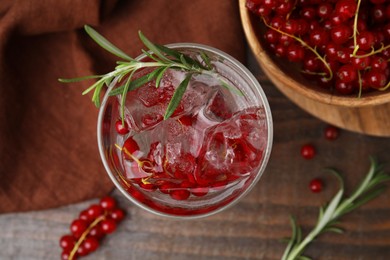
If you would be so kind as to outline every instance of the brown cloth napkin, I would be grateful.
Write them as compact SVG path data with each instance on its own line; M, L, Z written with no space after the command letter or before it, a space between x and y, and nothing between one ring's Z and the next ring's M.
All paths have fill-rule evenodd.
M192 1L174 0L132 0L128 1L102 0L1 0L0 7L0 213L43 209L77 202L106 195L113 187L100 160L96 137L96 126L98 110L90 100L91 96L82 96L81 92L88 86L87 82L67 85L59 83L58 78L66 78L108 72L113 68L116 58L102 50L90 39L82 29L84 24L91 25L124 51L133 56L140 54L141 44L136 33L140 30L152 41L162 44L178 42L195 42L209 45L220 49L242 60L245 55L244 37L242 32L238 9L238 2L234 0L196 0Z

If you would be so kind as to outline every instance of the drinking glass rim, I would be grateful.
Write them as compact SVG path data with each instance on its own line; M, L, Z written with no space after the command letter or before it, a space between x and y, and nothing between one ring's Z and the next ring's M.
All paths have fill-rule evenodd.
M261 98L261 102L265 112L267 125L267 143L263 155L259 170L257 172L255 177L246 189L244 190L230 202L214 210L202 214L190 215L176 215L162 212L141 203L132 197L130 195L119 182L115 175L111 170L107 160L103 142L103 125L104 113L111 89L117 84L117 78L113 80L104 95L101 105L99 109L97 125L97 137L99 153L105 169L111 180L119 190L126 198L139 207L153 214L174 219L198 219L213 215L223 211L237 203L250 192L257 183L263 174L268 163L272 148L273 142L273 126L272 115L268 100L260 84L251 72L239 61L230 55L216 48L203 44L182 42L184 43L175 43L164 45L170 48L177 49L191 49L210 52L232 63L234 66L244 74L240 74L242 78L250 82L249 86L257 91ZM135 59L138 60L145 58L146 54L141 54Z

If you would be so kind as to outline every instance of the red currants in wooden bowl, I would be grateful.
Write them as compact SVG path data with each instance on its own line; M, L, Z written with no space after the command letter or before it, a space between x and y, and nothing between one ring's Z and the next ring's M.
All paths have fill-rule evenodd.
M390 71L390 2L385 0L334 0L330 1L316 0L240 0L240 10L242 22L248 42L262 69L279 90L300 107L317 117L331 124L353 131L365 134L379 136L390 136Z

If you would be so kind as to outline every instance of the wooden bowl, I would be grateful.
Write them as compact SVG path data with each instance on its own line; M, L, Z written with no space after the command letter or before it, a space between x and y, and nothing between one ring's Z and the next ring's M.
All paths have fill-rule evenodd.
M264 31L259 18L249 12L245 5L246 0L239 0L241 18L245 34L249 44L260 66L264 72L279 90L292 101L307 112L328 123L345 129L364 134L378 136L390 136L390 92L382 92L378 91L369 93L364 93L361 98L354 96L340 96L329 93L330 92L312 85L316 83L305 80L297 70L293 68L290 63L277 59L274 55L270 55L263 47L262 42L263 38L261 36Z

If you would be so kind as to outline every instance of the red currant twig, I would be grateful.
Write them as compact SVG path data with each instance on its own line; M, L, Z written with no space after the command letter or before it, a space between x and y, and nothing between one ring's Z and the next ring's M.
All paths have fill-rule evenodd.
M380 91L383 91L389 88L390 86L390 81L389 81L386 86L382 87L384 88L379 88Z
M295 8L297 4L298 0L295 0L294 5L290 12L287 14L286 19L287 20L288 20Z
M358 32L357 27L358 17L358 13L360 8L361 0L358 0L357 5L357 6L354 19L353 34L354 46L354 50L352 54L352 56L356 57L355 56L359 48L359 46L357 44L357 36Z
M75 244L74 247L70 253L69 256L68 260L73 260L73 258L77 252L78 249L93 227L95 227L97 224L105 219L106 219L106 213L103 214L105 215L100 216L93 221L89 226L82 234L78 240Z
M358 80L359 85L359 89L358 98L360 98L362 93L362 86L363 88L362 84L363 85L362 81L361 74L360 70L357 70Z
M325 78L328 80L332 79L333 77L333 73L331 69L329 64L326 62L325 58L320 55L316 50L316 49L307 44L305 41L300 38L285 32L268 24L263 16L262 19L264 23L267 27L280 33L290 37L297 41L302 45L308 49L315 54L318 59L322 62L329 72L329 77Z
M351 55L352 57L361 58L367 57L375 54L380 53L385 50L389 48L390 48L390 45L385 46L382 42L381 44L381 48L380 48L376 50L373 48L372 47L372 51L369 53L361 55L356 55L355 50L356 48L356 52L359 48L359 45L356 46L353 53Z

